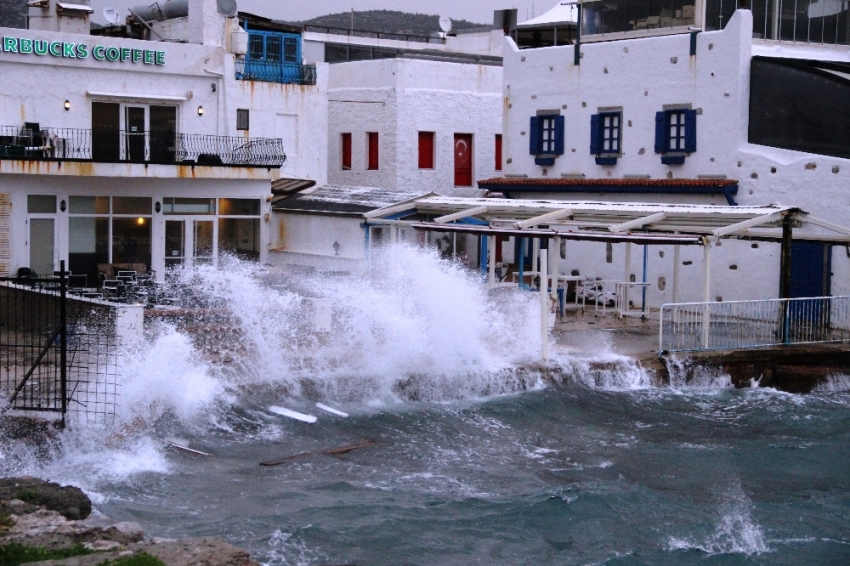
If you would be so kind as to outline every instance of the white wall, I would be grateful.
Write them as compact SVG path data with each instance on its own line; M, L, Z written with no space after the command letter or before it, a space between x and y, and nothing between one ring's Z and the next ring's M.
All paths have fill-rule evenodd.
M362 226L365 219L358 217L275 212L273 216L273 230L271 248L268 261L273 265L285 268L300 267L307 267L323 271L348 271L354 274L362 274L366 268L366 255L365 232ZM333 247L334 241L340 244L337 256Z
M456 133L474 135L473 181L495 176L495 135L501 132L501 67L404 59L390 59L337 64L331 65L328 152L328 180L334 184L384 187L419 192L435 191L444 194L472 194L469 189L456 189L454 183L454 137ZM418 135L420 131L435 132L435 169L421 171L418 166ZM366 171L366 132L378 132L380 137L380 171ZM341 165L341 135L344 131L352 133L352 170L343 172Z

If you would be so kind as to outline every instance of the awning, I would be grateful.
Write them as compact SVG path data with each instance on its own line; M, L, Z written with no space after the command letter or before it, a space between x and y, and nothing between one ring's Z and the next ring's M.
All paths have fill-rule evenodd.
M517 28L529 28L542 27L551 28L557 26L576 25L578 20L578 3L574 0L567 2L563 1L558 3L555 7L542 15L527 21L517 24Z
M623 178L619 179L606 178L598 179L589 179L580 177L543 178L501 177L478 181L479 188L509 195L515 193L602 193L625 194L692 194L724 196L730 206L735 204L734 197L738 192L738 180L715 178L676 179Z

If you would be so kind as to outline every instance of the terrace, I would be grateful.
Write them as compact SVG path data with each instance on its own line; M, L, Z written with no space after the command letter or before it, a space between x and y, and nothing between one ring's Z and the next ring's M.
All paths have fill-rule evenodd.
M229 166L234 167L281 167L286 159L282 139L235 137L178 133L169 130L135 131L41 127L37 124L28 123L23 126L0 126L0 159L43 161L76 161L83 162Z

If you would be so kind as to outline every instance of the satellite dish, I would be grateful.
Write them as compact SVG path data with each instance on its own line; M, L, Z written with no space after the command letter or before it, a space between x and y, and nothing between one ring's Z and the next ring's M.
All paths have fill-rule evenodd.
M231 17L236 16L238 11L236 1L234 0L217 0L217 7L218 13L226 17Z
M108 7L103 10L103 16L106 21L111 25L118 25L120 18L119 14L114 8Z
M440 16L439 23L440 27L445 34L451 32L453 24L450 18L446 16Z

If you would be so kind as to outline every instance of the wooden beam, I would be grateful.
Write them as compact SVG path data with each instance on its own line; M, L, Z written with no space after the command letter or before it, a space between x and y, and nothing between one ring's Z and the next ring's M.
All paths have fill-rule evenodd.
M453 221L486 213L490 207L487 206L481 206L477 207L454 213L434 219L434 223L439 224L445 224Z
M722 237L731 235L737 232L743 231L750 228L761 225L781 220L783 219L783 212L776 212L774 213L760 216L744 221L714 230L712 234L717 237Z
M621 224L609 226L609 230L614 233L618 233L627 232L634 228L638 228L661 221L666 217L666 212L660 212L655 214L630 221Z
M567 217L573 214L572 209L564 209L548 213L523 221L514 222L514 226L519 229L523 229L538 226L542 224L547 224Z

